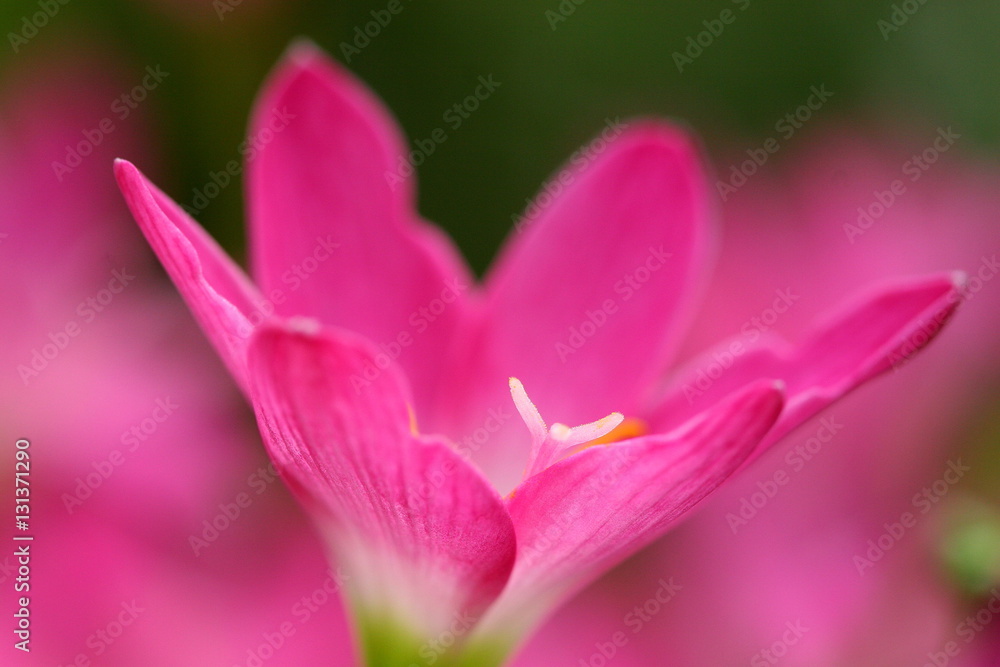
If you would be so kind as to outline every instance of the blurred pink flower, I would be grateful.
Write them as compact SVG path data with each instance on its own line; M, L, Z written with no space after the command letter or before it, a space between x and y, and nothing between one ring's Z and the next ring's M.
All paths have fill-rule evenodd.
M17 561L10 548L0 555L3 610L13 613L17 596L29 596L33 634L28 655L5 642L0 663L128 666L235 665L288 621L296 631L267 664L309 665L319 653L330 665L337 654L350 665L347 628L337 600L305 616L292 612L302 597L323 588L328 575L320 544L303 527L281 486L272 482L258 498L246 479L267 462L251 445L256 439L251 419L210 348L193 331L182 303L161 280L106 167L115 154L134 150L156 155L142 109L121 121L110 106L131 81L128 72L81 48L60 58L29 60L5 73L0 119L0 248L6 286L0 295L4 345L0 349L5 374L0 383L3 488L0 507L8 518L14 515L14 446L20 437L30 440L32 558L28 589L14 591ZM241 491L254 496L254 503L210 547L196 553L189 542ZM10 546L13 524L3 531Z
M705 265L709 205L695 149L680 131L652 120L636 123L602 148L593 164L568 169L570 186L506 247L481 288L446 239L414 213L412 181L401 175L406 152L394 124L371 94L310 46L296 46L268 84L254 113L251 136L267 139L247 168L254 282L174 203L124 160L115 164L119 184L142 230L255 409L267 447L345 571L364 650L374 665L457 653L469 664L496 664L567 595L658 536L741 466L819 410L924 346L949 318L961 297L954 274L899 280L875 289L810 329L796 346L773 337L733 356L726 373L690 392L691 378L664 389L657 385L681 334ZM524 379L539 407L530 401L519 380L508 384L530 437L511 419L498 423L490 440L458 452L456 442L503 411L509 375ZM541 415L553 415L585 427L547 426Z
M557 628L571 625L588 605L614 609L604 627L591 631L594 641L606 642L615 631L626 630L627 645L613 649L651 664L692 665L746 664L783 639L787 623L801 622L809 630L782 650L780 664L820 667L846 665L922 665L954 640L962 651L947 664L991 665L1000 632L994 628L970 637L955 629L987 601L962 596L944 574L938 554L944 508L963 495L974 475L988 485L996 457L965 447L970 425L986 407L1000 372L1000 281L997 277L997 167L948 155L913 182L900 169L921 146L919 134L898 145L842 129L815 136L779 166L771 164L729 200L723 210L725 233L717 274L684 348L691 357L725 332L739 330L744 343L779 331L800 333L835 295L899 273L931 272L962 265L970 274L961 314L948 334L923 355L803 426L703 506L697 517L585 593L524 652L526 666L549 642L558 648ZM674 577L684 590L636 633L622 624L622 615L648 597L660 577ZM845 228L896 179L904 179L907 191L852 243ZM857 560L907 510L919 520L871 567ZM971 470L939 501L913 500L959 460ZM596 651L592 641L584 650L565 645L554 660L571 663ZM792 293L792 304L779 313L774 307L780 293Z

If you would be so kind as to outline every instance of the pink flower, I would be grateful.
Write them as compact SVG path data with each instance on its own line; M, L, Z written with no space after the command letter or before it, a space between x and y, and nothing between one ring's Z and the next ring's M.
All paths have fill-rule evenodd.
M14 485L15 443L23 437L30 441L29 515L30 571L25 581L11 536L18 532L13 520L5 522L0 560L0 607L12 615L27 596L32 634L28 654L14 646L22 639L11 632L0 651L0 665L99 665L106 667L214 666L252 663L247 654L273 653L267 664L310 665L321 655L329 666L352 664L351 654L337 648L350 637L338 600L327 601L327 566L318 540L290 513L287 495L273 480L262 488L261 461L245 411L213 352L190 326L190 317L174 290L165 285L106 168L116 152L141 151L153 161L153 132L140 110L92 145L98 122L109 114L109 103L134 82L134 74L117 69L115 55L75 43L43 57L28 56L5 73L0 106L0 249L6 288L0 295L3 343L0 360L7 373L0 381L4 417L0 422L0 467L6 480L0 492L0 512L11 518L22 495ZM242 494L254 499L224 531L205 527ZM195 550L191 542L209 531L211 545Z
M364 651L372 664L401 664L447 652L463 664L498 665L540 619L585 583L663 533L723 481L790 429L932 339L960 301L954 274L904 280L878 287L817 325L796 345L772 339L725 361L725 371L701 382L697 368L667 389L659 384L682 333L704 272L711 236L708 196L694 145L681 131L657 121L635 122L612 141L590 147L596 159L560 174L565 191L514 234L482 285L477 285L448 240L416 215L404 144L387 113L367 90L309 46L296 46L267 86L254 113L251 132L258 148L247 166L253 282L188 215L125 161L115 164L118 181L140 226L253 406L269 452L314 518L336 561L351 575L348 590ZM509 390L527 429L510 415Z

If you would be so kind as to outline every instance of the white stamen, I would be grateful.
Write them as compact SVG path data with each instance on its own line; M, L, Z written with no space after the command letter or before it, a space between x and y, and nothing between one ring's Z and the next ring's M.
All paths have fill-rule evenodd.
M539 412L528 396L521 382L512 376L509 380L511 392L516 408L527 426L532 439L532 449L524 477L529 477L540 472L557 461L582 449L585 445L610 433L624 421L624 415L616 412L594 422L572 428L562 423L554 423L551 427L547 427Z

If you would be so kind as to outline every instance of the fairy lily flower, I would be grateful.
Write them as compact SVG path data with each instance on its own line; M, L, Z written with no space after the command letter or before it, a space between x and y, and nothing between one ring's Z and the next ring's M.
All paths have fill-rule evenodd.
M254 110L250 133L256 151L246 167L252 281L185 212L126 162L116 162L116 176L137 221L255 410L266 447L326 539L332 557L349 576L346 590L369 665L499 665L543 617L578 588L658 536L776 438L932 339L959 302L956 275L941 275L903 281L874 290L826 320L796 345L773 339L737 350L732 342L707 358L715 366L691 367L666 386L661 383L698 290L711 240L709 197L694 145L684 133L659 121L639 121L600 139L558 177L562 193L543 197L482 283L478 285L446 237L418 217L404 142L388 114L369 91L311 46L295 46L268 83Z

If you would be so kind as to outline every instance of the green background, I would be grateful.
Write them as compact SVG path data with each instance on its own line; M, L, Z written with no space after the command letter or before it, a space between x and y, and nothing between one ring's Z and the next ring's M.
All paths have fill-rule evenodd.
M652 115L673 117L694 128L716 160L728 151L754 147L774 133L774 123L807 99L810 87L824 85L835 94L818 114L896 132L900 127L955 126L968 150L990 153L1000 144L1000 88L995 66L1000 60L1000 5L993 0L907 2L918 11L886 39L877 22L889 19L895 3L866 0L815 2L764 0L630 3L508 0L502 3L475 3L464 0L400 0L403 8L347 65L385 99L413 141L443 125L442 113L474 90L479 76L492 74L502 85L419 169L421 212L450 231L478 272L486 266L525 201L571 153L601 130L607 117ZM389 1L335 2L286 0L265 3L245 0L221 16L211 0L71 0L15 55L7 36L0 50L0 91L12 69L29 67L46 53L72 54L85 49L109 50L139 82L146 65L160 65L172 75L144 104L155 119L165 162L153 170L166 190L182 202L238 153L251 103L261 81L291 40L308 36L344 63L341 47ZM241 188L228 188L199 215L199 220L233 252L243 251ZM736 18L680 73L672 55L728 8ZM38 1L5 0L0 7L3 34L20 30L23 17L39 11ZM550 16L561 8L569 15L553 29Z

